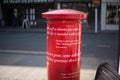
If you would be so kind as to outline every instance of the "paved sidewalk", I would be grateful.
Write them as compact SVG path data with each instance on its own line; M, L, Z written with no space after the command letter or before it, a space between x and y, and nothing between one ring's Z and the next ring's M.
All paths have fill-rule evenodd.
M46 29L35 28L33 29L34 28L26 29L16 29L6 28L2 28L1 30L0 28L0 32L37 32L46 33Z
M0 64L0 76L3 76L1 77L0 78L0 80L47 80L47 68L45 67L28 67L24 66L26 67L20 66L1 66ZM80 80L94 80L95 72L97 70L89 69L81 69L81 71Z
M0 62L2 62L5 64L1 64L0 67L0 80L47 80L47 69L45 63L46 65L46 58L45 58L46 56L42 54L38 55L40 54L23 54L27 52L24 51L24 53L22 52L21 56L20 54L15 56L14 52L13 55L13 56L6 54L8 55L3 54L2 53L0 57L1 61ZM81 73L80 77L81 79L79 80L94 80L95 75L96 71L98 65L95 65L99 62L103 62L102 61L100 58L101 61L97 61L100 59L98 59L92 56L95 56L90 54L90 57L87 56L82 58L82 61L84 61L81 65ZM0 29L0 32L31 32L42 33L46 33L46 29L42 29L36 28L38 29ZM104 33L108 34L107 33L115 34L119 32L117 31L99 31L98 34L100 33L104 34ZM94 30L83 30L82 32L86 34L86 33L90 34L94 34L95 33ZM84 64L85 66L87 63L87 67L91 67L92 68L85 68ZM19 53L22 51L18 51L15 53ZM113 59L111 57L111 59L107 61L109 62L109 61ZM101 46L100 49L101 51L103 48L101 50ZM33 66L30 65L34 64L33 65ZM83 46L85 46L84 44ZM6 53L8 53L7 51ZM29 51L28 53L30 53ZM31 53L33 53L32 51ZM114 63L113 61L112 63ZM39 62L39 66L38 64ZM94 68L93 66L94 64ZM91 63L91 66L90 65ZM35 65L37 66L34 66Z

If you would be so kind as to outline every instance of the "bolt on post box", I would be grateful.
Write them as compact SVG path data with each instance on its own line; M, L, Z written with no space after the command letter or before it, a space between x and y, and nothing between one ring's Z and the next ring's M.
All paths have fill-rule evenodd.
M43 18L47 18L47 67L48 79L46 80L79 80L80 76L80 71L81 53L81 36L82 28L81 23L82 25L82 19L85 19L87 16L87 14L83 12L75 10L69 9L60 9L58 10L54 10L42 13Z

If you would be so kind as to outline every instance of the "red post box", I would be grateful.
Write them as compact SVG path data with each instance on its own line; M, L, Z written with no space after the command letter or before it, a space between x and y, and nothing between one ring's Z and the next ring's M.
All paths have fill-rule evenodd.
M81 53L81 32L82 30L81 25L82 21L81 20L87 17L87 15L86 13L75 10L67 9L62 9L58 10L54 10L43 13L42 14L43 18L47 18L47 62L48 80L79 80L80 76L80 71Z

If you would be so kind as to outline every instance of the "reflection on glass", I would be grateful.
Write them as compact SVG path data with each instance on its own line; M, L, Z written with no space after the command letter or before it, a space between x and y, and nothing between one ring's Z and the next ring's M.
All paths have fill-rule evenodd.
M118 24L119 20L118 15L118 8L120 5L120 4L116 3L107 3L106 10L106 24Z
M85 11L86 13L87 9L87 5L89 4L85 3L62 3L61 8L76 9L77 10Z

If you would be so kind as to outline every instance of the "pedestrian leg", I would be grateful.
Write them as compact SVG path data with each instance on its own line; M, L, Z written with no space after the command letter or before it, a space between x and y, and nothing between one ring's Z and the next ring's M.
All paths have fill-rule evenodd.
M22 26L22 30L24 27L25 21L23 19Z
M27 21L26 19L25 26L26 24L26 29L28 29L28 26Z

